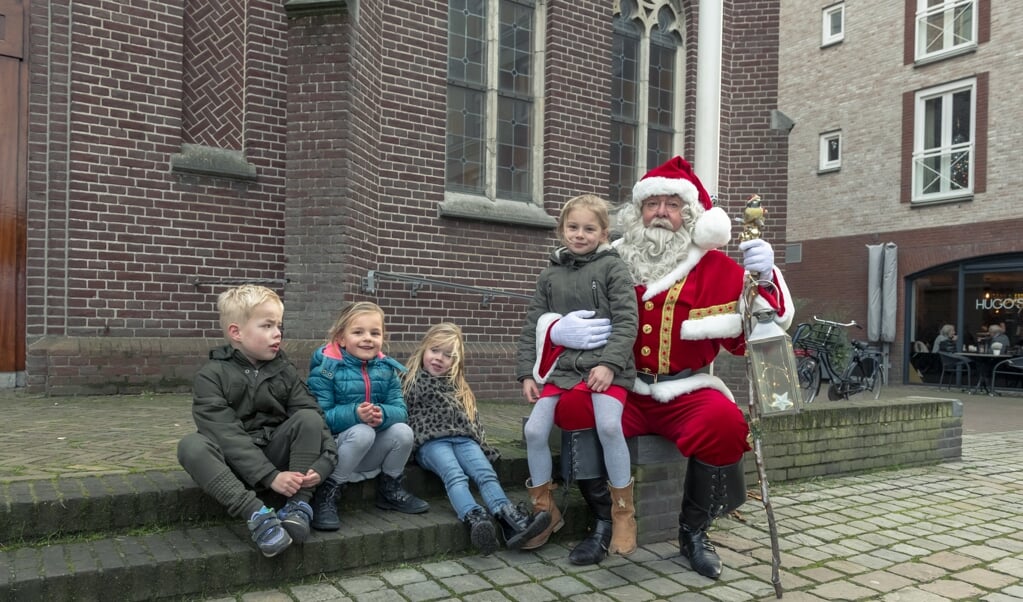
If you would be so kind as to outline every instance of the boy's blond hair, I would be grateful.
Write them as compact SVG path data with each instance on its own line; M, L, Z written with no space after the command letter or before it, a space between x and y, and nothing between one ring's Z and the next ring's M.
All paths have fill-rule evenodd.
M449 322L442 322L432 326L427 332L416 350L409 359L406 365L408 370L403 376L403 393L408 396L418 373L423 367L423 358L428 348L452 346L452 365L447 375L454 387L456 397L462 404L468 416L472 419L477 418L477 408L474 394L469 386L465 376L465 357L464 342L461 328L456 324Z
M249 320L253 309L267 302L273 302L283 311L283 303L277 293L270 289L259 285L246 284L226 290L218 296L217 305L220 317L220 323L225 337L228 337L228 329L231 324L243 325Z

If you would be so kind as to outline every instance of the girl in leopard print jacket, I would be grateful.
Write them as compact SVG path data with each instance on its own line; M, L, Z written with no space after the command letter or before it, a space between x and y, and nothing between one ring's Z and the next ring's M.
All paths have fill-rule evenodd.
M497 534L490 515L498 520L507 548L516 549L547 528L550 522L550 513L543 512L532 516L512 503L507 496L491 463L499 457L497 450L486 443L484 430L480 422L474 394L469 387L464 374L464 344L461 329L453 323L443 322L431 327L407 364L408 369L403 378L403 391L408 411L407 421L414 433L414 452L417 463L424 468L437 474L443 480L448 497L459 519L469 527L471 543L485 556L498 548ZM486 509L476 502L469 488L469 478L475 483L486 505Z

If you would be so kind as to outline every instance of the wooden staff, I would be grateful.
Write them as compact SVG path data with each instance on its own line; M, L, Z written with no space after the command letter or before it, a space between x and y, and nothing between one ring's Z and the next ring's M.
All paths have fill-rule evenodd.
M750 384L749 399L750 433L752 437L753 449L760 487L761 497L767 517L772 553L772 581L777 599L784 597L780 577L780 553L776 523L768 491L768 481L762 448L762 431L760 405L753 382L755 377L752 359L747 348L747 371ZM746 203L743 219L743 230L739 237L741 241L761 238L765 212L761 205L759 195L753 195ZM773 286L773 282L760 282L760 274L750 273L745 285L743 294L745 301L743 327L745 338L749 339L755 319L751 312L760 286Z

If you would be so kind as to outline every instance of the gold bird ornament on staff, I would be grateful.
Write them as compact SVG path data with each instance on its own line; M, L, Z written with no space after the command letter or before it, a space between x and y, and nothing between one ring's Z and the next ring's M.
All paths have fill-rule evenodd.
M750 240L761 238L761 230L764 226L764 218L766 214L766 210L761 206L761 199L758 194L753 194L746 203L743 213L742 224L743 222L743 229L740 235L740 241L744 242Z

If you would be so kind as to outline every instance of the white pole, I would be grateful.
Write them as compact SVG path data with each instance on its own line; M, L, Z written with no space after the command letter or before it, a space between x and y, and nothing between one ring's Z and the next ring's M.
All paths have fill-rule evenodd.
M694 169L709 194L718 193L719 177L719 161L721 106L721 70L723 15L722 0L700 0L699 9L695 121L695 146Z

